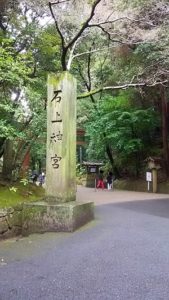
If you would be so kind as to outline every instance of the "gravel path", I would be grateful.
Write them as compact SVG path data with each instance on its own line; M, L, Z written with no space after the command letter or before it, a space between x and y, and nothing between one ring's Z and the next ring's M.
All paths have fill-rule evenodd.
M0 300L69 300L128 300L169 300L169 202L168 195L163 195L117 191L100 191L96 192L92 189L78 188L77 197L79 201L89 201L93 200L96 204L95 213L95 220L73 233L48 233L40 235L32 235L26 238L8 240L0 243Z

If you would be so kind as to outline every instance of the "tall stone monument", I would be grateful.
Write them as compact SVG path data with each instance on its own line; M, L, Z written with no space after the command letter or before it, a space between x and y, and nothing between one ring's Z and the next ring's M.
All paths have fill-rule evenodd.
M58 202L65 202L74 201L76 198L76 80L67 72L65 72L60 76L52 74L48 76L48 94L47 117L47 149L46 172L46 194L48 201L52 200Z
M58 231L73 231L88 222L94 218L94 207L93 202L80 203L76 201L76 81L69 72L63 72L61 75L53 74L48 75L48 92L47 115L47 148L46 171L46 198L38 202L25 204L23 211L23 235L35 232Z

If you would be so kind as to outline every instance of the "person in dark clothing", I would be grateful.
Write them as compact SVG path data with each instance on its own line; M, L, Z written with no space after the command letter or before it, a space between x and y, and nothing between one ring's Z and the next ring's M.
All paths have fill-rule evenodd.
M44 184L45 180L45 174L43 171L39 176L39 186L42 186Z
M31 178L32 178L32 182L35 183L36 183L37 179L38 179L38 175L36 170L33 170Z
M98 179L97 188L101 188L104 189L104 187L103 174L104 173L101 169L99 175Z
M107 177L107 189L110 190L112 189L113 177L112 171L111 173L110 171Z

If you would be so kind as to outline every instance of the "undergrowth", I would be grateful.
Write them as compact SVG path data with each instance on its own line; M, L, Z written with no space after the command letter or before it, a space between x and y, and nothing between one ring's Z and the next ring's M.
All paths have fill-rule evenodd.
M24 202L37 201L41 199L45 195L45 191L44 188L31 183L29 183L26 185L25 185L21 182L14 183L10 184L8 183L0 182L0 208L11 207L15 206Z

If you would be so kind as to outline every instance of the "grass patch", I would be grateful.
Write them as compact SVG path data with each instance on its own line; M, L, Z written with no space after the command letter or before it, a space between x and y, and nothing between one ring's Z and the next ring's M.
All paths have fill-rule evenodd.
M43 187L36 186L35 184L29 183L25 186L21 183L15 183L11 184L1 183L0 181L0 208L11 207L15 206L24 202L38 201L40 199L45 196L45 191ZM12 189L12 190L9 189L13 188Z

